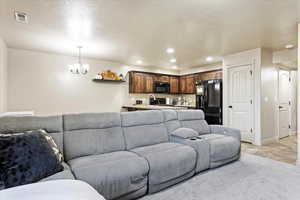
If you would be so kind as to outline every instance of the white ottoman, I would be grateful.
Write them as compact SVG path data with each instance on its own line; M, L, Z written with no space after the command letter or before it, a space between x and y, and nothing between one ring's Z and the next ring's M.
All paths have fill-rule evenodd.
M0 199L7 200L105 200L96 190L86 183L81 181L75 180L55 180L53 181L41 182L37 183L20 186L3 190L0 191Z

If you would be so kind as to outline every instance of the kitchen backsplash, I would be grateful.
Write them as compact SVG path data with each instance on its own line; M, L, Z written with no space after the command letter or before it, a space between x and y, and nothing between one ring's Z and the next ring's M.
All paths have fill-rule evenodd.
M196 104L196 99L195 95L191 94L187 95L179 95L163 94L129 94L128 98L127 103L128 104L132 105L136 103L136 100L142 100L144 105L145 104L148 105L149 103L149 99L151 95L153 96L153 95L157 98L168 98L172 99L176 98L178 99L179 97L182 101L186 100L185 101L188 105L195 106Z

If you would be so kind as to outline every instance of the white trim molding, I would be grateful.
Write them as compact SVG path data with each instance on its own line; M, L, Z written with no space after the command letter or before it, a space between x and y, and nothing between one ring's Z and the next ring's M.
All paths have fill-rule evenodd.
M236 67L240 66L251 65L253 73L254 80L253 89L253 112L252 110L253 116L252 115L253 123L253 134L254 134L252 143L256 145L262 145L261 134L261 93L261 59L262 49L258 48L259 49L255 49L246 51L231 55L225 56L223 59L223 117L224 125L228 125L228 69L232 67Z
M298 25L298 77L300 77L300 61L299 63L300 59L300 22ZM300 98L297 98L297 132L300 133ZM300 137L298 137L298 146L297 153L298 151L297 158L297 162L296 162L300 167ZM300 91L300 79L298 79L298 84L297 82L298 87L297 89L298 95L299 97Z
M268 138L262 139L262 145L265 145L273 143L278 142L278 137L271 137L273 138Z

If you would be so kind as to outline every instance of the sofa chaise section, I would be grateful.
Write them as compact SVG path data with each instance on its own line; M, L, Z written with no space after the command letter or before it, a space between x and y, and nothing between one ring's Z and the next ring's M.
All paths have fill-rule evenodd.
M227 128L220 126L209 126L204 118L204 114L202 110L181 110L177 111L178 115L178 119L181 123L181 127L189 128L194 130L198 133L200 137L209 143L210 149L210 168L215 168L238 159L239 159L240 155L240 131L235 129Z
M210 155L211 153L211 168L217 167L239 159L240 158L241 144L241 137L240 130L225 127L217 125L210 125L211 133L212 134L203 136L207 139L211 146Z
M146 194L147 188L147 176L149 168L146 160L134 153L125 150L125 143L121 126L120 113L91 113L89 114L76 114L64 116L64 146L66 158L76 178L88 183L92 186L102 195L107 199L133 199Z
M63 120L62 116L47 116L43 117L29 116L25 116L21 117L0 117L0 134L13 133L23 132L28 131L42 129L49 133L54 140L61 152L63 153ZM53 175L45 178L40 181L45 181L61 179L75 179L67 163L63 163L64 170Z
M188 178L194 175L196 162L196 153L193 148L185 145L172 143L169 142L168 133L164 123L162 111L141 111L139 112L131 112L121 113L122 124L126 145L126 149L137 154L138 155L144 157L147 161L149 166L148 185L148 193L154 193Z

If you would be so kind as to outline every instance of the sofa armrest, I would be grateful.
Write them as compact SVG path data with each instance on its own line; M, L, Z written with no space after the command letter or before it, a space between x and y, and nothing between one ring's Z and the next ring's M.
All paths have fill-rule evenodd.
M185 138L180 136L174 135L170 135L170 142L182 144L190 146L194 147L193 146L195 145L192 145L197 143L195 141L190 139L191 138Z
M240 142L241 140L241 134L240 130L226 127L219 125L210 125L209 124L211 133L216 134L220 134L228 136L231 136L239 140Z
M181 138L186 139L194 137L197 137L199 134L195 131L193 129L185 128L179 128L177 129L171 133L171 136L176 136Z
M197 154L197 162L195 170L197 174L198 173L209 168L210 162L210 148L209 144L205 139L201 139L201 136L194 137L188 138L184 138L179 136L173 135L171 135L170 138L170 142L177 143L189 146L195 150Z

